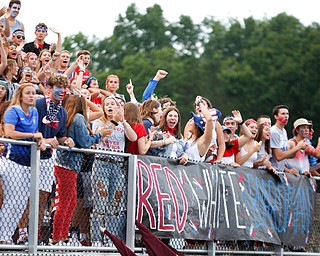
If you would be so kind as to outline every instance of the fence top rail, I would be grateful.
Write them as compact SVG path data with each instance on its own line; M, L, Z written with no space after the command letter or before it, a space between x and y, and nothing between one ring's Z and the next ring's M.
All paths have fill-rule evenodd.
M129 153L117 152L102 150L93 149L75 148L76 147L71 148L64 146L59 145L58 148L58 149L67 150L75 152L87 153L92 154L102 154L115 155L119 156L128 157L132 155L132 154ZM31 141L33 142L27 141L17 140L2 138L0 136L0 142L16 144L25 145L34 145L36 142ZM320 177L316 176L311 176L316 180L320 180ZM47 148L51 148L51 145L47 144L46 143ZM284 174L282 173L284 172L279 172L280 175Z
M115 155L119 156L128 157L132 155L132 154L129 153L117 152L103 150L91 149L78 148L74 147L72 148L65 146L58 145L58 149L65 150L67 150L75 152L87 153L94 154L94 153L98 154L102 154ZM30 141L17 140L2 138L0 138L0 142L7 143L17 144L22 145L28 145L30 146L36 144L36 142ZM51 145L47 144L46 145L47 148L51 148Z

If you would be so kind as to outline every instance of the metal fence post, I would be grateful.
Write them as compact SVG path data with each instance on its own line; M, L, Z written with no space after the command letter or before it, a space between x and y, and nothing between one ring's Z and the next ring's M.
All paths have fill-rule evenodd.
M215 256L216 254L216 243L213 241L208 241L208 254L206 255Z
M40 150L37 149L37 143L33 143L31 146L31 164L30 187L30 205L29 210L29 239L28 244L30 254L37 254L38 230L38 224L39 202L39 185L40 163Z
M135 155L131 155L133 156L129 156L128 173L128 193L127 214L127 218L126 239L126 244L130 249L134 250L135 236L135 220L136 198L136 166L137 156Z

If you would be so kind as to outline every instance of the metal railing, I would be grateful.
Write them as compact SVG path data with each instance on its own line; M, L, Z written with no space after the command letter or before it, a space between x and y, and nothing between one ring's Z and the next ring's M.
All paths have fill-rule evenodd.
M88 255L92 254L96 255L100 253L110 253L117 254L116 248L105 246L101 247L83 246L66 246L44 245L39 245L38 236L39 192L40 153L35 142L26 142L0 138L0 142L30 146L31 150L30 185L30 205L28 231L29 231L28 245L0 244L0 255L10 255L13 253L21 255L29 254L36 255L50 255L61 254L62 250L67 255L76 255L84 251ZM315 210L315 214L312 232L310 242L306 248L309 252L292 252L281 246L270 246L266 248L260 247L255 250L240 248L236 243L226 246L218 244L213 241L200 244L194 248L184 248L183 243L183 239L171 239L170 242L172 246L187 255L240 255L248 255L252 254L257 255L320 255L320 247L317 240L320 233L320 224L317 217L317 210ZM108 152L100 150L72 148L71 151L90 154L114 155L128 158L128 185L127 212L126 216L127 220L126 231L126 245L139 255L146 255L146 249L136 244L135 221L136 197L136 160L137 156L129 154L123 153ZM315 209L320 209L320 196L317 192ZM70 150L69 147L59 146L59 150ZM320 179L315 177L318 183Z

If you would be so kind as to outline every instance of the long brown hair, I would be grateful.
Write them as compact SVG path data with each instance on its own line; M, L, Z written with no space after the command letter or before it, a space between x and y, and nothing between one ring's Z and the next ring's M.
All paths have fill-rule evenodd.
M269 126L268 125L264 123L265 124L260 124L257 129L258 129L257 133L255 137L255 140L258 142L262 141L263 134L263 130L265 126ZM264 144L265 144L265 148L266 152L271 153L270 143L270 139L268 140L266 140Z
M163 131L166 131L168 126L167 123L166 118L168 114L172 111L174 111L178 113L178 121L175 127L174 133L176 138L180 139L182 137L181 134L181 118L179 110L174 106L168 106L164 111L159 124L159 128Z
M8 75L9 67L12 67L15 63L17 66L17 64L16 60L11 59L7 59L7 65L4 71L3 72L2 76L5 77L6 77L7 73Z
M75 115L78 113L83 115L88 126L88 124L87 105L84 97L80 97L77 95L73 95L66 97L66 99L64 102L64 107L66 111L67 115L66 126L68 130L73 120Z
M129 102L124 105L124 117L127 122L131 125L133 124L131 123L142 123L142 119L140 114L140 110L137 104L130 102Z
M41 62L41 58L44 53L46 52L50 53L51 58L52 56L51 52L47 49L42 49L40 53L37 60L36 72L40 72L38 71L43 67L43 63Z
M160 103L158 101L154 100L147 100L143 102L140 107L140 112L142 119L150 117L156 125L156 121L154 115L158 112L154 112L153 108L158 109L160 105Z

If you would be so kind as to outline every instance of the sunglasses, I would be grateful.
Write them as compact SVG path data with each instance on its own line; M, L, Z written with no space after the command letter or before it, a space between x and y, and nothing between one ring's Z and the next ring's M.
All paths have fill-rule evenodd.
M16 35L17 39L21 39L21 37L24 41L25 37L23 36L17 35L17 37Z

